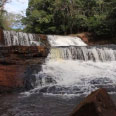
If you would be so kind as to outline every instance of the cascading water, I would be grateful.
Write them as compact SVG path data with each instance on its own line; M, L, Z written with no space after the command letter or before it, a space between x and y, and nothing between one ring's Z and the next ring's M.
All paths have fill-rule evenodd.
M78 38L59 36L48 36L48 39L51 45L52 46L49 54L46 60L46 62L42 67L42 71L37 74L36 75L36 87L32 92L36 91L42 92L48 94L57 94L61 95L64 94L71 95L69 94L74 94L78 95L87 94L96 89L100 87L106 87L109 92L114 91L115 91L116 83L116 77L115 79L116 72L116 68L114 67L116 64L116 46L98 46L94 47L86 46L86 45L83 41ZM74 44L71 43L75 42L74 43Z
M4 35L5 45L8 46L40 46L41 42L36 40L36 35L34 34L29 34L21 32L9 31L4 31Z
M96 89L101 87L105 87L110 92L116 92L116 66L115 68L116 62L116 46L108 45L110 46L95 46L97 47L87 46L80 38L61 36L48 36L48 39L51 45L51 49L45 63L41 68L40 64L35 64L37 59L37 63L40 59L36 58L33 65L28 65L24 66L23 68L25 72L26 86L31 86L28 82L32 81L32 86L36 85L34 89L20 94L15 93L8 95L0 95L0 105L1 103L0 112L0 116L7 116L11 115L20 116L69 116L72 111L83 98L83 94L88 94L92 91ZM6 38L6 45L26 45L30 45L30 38L34 38L32 42L35 38L35 35L31 35L22 33L14 33L19 35L15 37L14 34L8 33L4 36L9 36L10 39ZM114 93L112 98L116 96ZM24 38L24 40L19 40L19 38L22 39ZM34 62L31 59L31 64ZM18 76L23 76L22 73ZM21 72L19 71L16 73L18 74ZM21 64L19 67L21 68ZM36 75L36 80L35 78Z
M53 46L86 46L86 45L81 39L77 37L65 36L52 35L48 35L48 40L52 47Z
M74 46L76 47L55 47L51 48L51 49L50 53L48 57L49 59L53 59L56 60L54 59L70 60L75 60L90 61L88 60L93 61L104 61L102 62L109 61L115 61L116 59L116 50L111 49L113 48L101 47L78 47Z

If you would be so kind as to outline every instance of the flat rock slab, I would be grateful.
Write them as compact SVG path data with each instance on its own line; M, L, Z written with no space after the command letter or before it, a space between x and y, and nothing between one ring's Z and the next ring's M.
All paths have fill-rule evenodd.
M70 116L116 116L116 107L110 97L105 89L98 89L97 91L93 92L86 98L85 99L85 100L80 103L75 109Z

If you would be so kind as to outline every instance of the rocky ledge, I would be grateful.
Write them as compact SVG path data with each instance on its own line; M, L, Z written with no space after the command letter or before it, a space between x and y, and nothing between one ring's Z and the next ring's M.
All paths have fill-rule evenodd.
M82 32L84 33L72 34L70 35L72 36L76 36L80 38L87 44L91 46L96 45L94 46L99 45L103 45L112 44L116 44L116 43L115 39L110 38L112 39L108 39L104 38L106 39L102 38L98 38L94 37L94 35L88 32Z
M41 41L41 45L39 46L7 46L5 45L5 41L4 37L3 32L4 31L0 30L0 93L13 92L22 91L31 89L35 86L36 78L34 75L36 73L40 70L41 70L41 64L43 63L49 52L49 44L46 38L46 36L42 35L36 35L38 40L36 41Z
M19 91L28 90L33 88L36 80L35 76L33 74L38 72L41 68L41 65L44 61L47 56L47 55L49 51L47 48L41 47L1 47L0 50L0 93L11 92Z

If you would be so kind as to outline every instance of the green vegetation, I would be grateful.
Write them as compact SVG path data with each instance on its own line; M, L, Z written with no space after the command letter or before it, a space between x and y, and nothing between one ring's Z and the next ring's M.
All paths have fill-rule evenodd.
M3 28L3 16L4 12L5 12L3 8L5 3L8 1L5 0L1 0L0 3L0 28Z
M116 35L115 30L116 32L116 0L30 0L29 2L29 6L26 13L26 17L23 18L23 24L26 26L25 31L28 32L36 33L51 34L69 34L81 32L87 31L85 32L90 32L94 33L94 35L102 37L115 37Z
M18 14L8 13L8 12L4 10L4 5L8 2L10 2L10 0L0 0L0 28L7 30L13 30L18 31L22 31L23 26L21 21L22 17L22 14Z
M22 22L25 26L24 31L27 32L35 33L48 34L73 34L83 32L88 32L93 33L96 37L105 39L110 38L116 38L116 0L29 0L29 5L26 12L26 17L23 17ZM4 1L0 5L0 27L5 29L10 30L14 27L20 27L15 29L18 30L22 30L20 24L21 26L21 20L22 16L18 14L6 13L3 8L4 4L9 0L1 0Z
M0 17L0 28L2 28L6 30L11 30L18 31L22 31L23 26L21 21L22 19L22 15L20 14L9 13L5 11L1 14L3 15Z

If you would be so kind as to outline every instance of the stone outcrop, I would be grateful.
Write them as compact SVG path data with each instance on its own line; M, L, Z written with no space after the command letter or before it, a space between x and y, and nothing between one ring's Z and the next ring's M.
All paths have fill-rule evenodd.
M24 79L24 73L23 73L26 67L25 66L11 65L13 66L7 65L9 66L1 65L0 66L0 93L7 92L9 92L18 88L23 88L24 87L23 82L24 84L23 80L24 82L23 77Z
M80 103L70 116L116 116L116 108L113 102L105 89L100 89L96 91L91 93L86 99L85 97L85 100Z
M104 38L99 39L94 37L91 33L87 32L82 32L84 33L74 34L69 35L72 36L76 36L80 38L87 44L91 46L94 45L103 45L110 44L114 44L114 40L113 42L112 39L102 39Z
M36 80L34 75L35 71L39 71L41 67L42 62L43 63L49 52L49 48L50 46L47 40L47 37L44 35L35 34L34 36L38 36L36 37L36 41L41 41L41 46L6 46L4 43L4 39L3 32L4 31L0 30L0 66L0 93L9 92L14 92L20 90L18 91L28 90L33 88Z
M35 80L36 81L34 76L32 74L33 74L32 70L35 70L34 68L32 69L32 66L37 65L38 65L37 68L39 70L41 66L41 65L44 61L47 56L47 55L49 51L47 48L43 47L34 46L28 47L15 46L13 47L1 47L0 50L0 93L8 92L12 92L20 90L28 90L33 88L34 87L32 83L35 83L31 80ZM29 73L30 75L28 75ZM31 70L28 70L29 69ZM31 74L30 73L31 71Z
M114 44L114 40L113 42L112 39L106 39L100 38L102 39L98 38L100 39L93 37L95 36L90 33L86 32L83 33L77 34L77 36L81 38L85 43L91 46L94 45L103 45L110 44Z
M90 36L90 34L88 33L81 33L76 36L80 37L86 44L89 44Z

